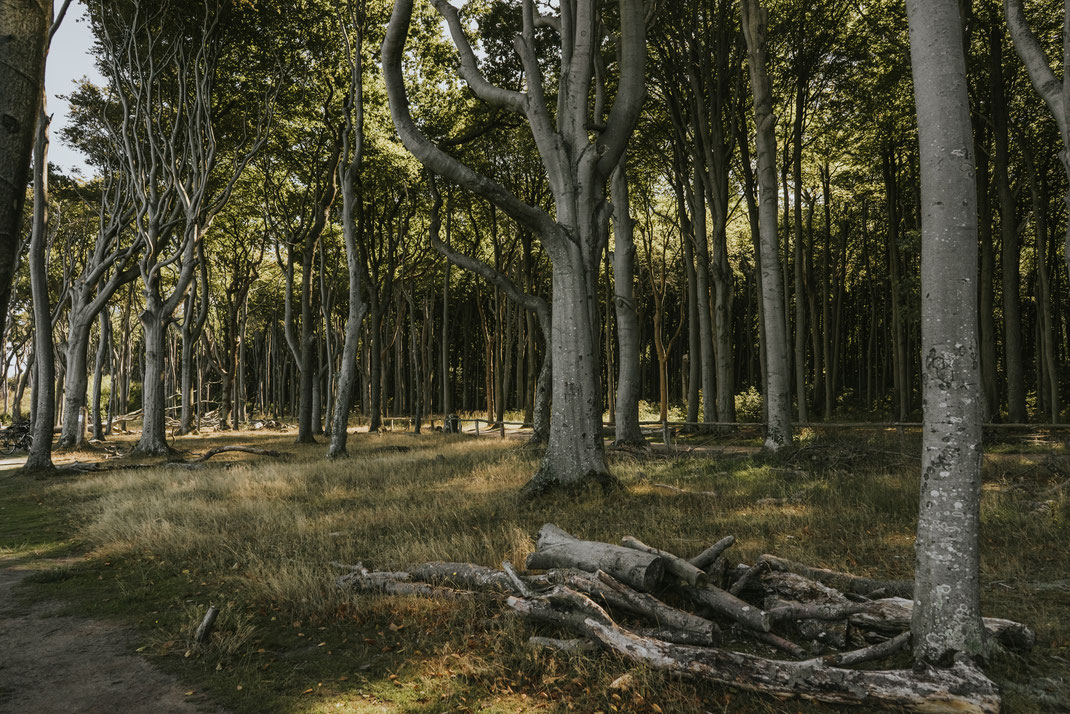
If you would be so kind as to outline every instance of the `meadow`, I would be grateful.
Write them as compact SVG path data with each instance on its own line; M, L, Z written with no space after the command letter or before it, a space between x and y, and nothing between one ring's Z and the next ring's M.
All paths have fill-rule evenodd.
M66 612L121 620L136 627L142 653L186 682L193 697L203 696L233 712L524 711L782 712L829 711L826 707L753 695L638 669L616 656L555 653L532 649L526 642L536 629L492 604L362 596L338 588L336 563L356 563L385 570L433 560L523 563L540 525L550 521L583 538L616 542L625 534L689 558L726 534L738 537L731 557L748 563L765 553L881 579L911 577L917 503L919 438L882 432L849 438L806 432L788 455L771 460L756 451L757 440L733 434L640 453L610 450L610 464L626 489L519 502L516 492L537 466L539 453L515 439L398 432L352 435L349 458L328 462L322 446L296 446L291 432L252 431L183 437L175 445L195 455L215 446L238 443L288 452L284 460L225 453L200 466L142 461L137 469L128 457L107 459L108 470L36 480L7 471L0 478L0 565L36 570L18 592L21 599L60 599ZM1002 688L1006 711L1058 711L1070 701L1070 506L1067 497L1070 455L1060 443L990 443L985 466L982 581L985 614L1024 621L1038 632L1038 646L1030 655L1001 654L988 670ZM218 605L220 618L210 641L198 645L192 636L207 607ZM62 462L102 461L103 451L65 453Z

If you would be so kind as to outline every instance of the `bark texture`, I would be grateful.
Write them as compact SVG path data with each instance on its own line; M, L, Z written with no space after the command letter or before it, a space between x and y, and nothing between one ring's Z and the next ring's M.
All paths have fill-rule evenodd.
M766 376L764 394L767 425L765 449L775 452L792 443L790 390L791 380L788 358L787 332L778 228L778 193L776 169L776 136L770 83L767 71L766 33L768 24L768 11L756 0L743 0L743 28L747 46L757 134L761 289L761 300L764 318L763 344L765 352Z
M30 165L44 88L46 48L52 3L35 0L0 0L0 75L0 306L0 335L4 334L11 288L23 218L23 211Z
M985 654L985 637L980 611L979 552L979 517L981 474L981 395L977 327L977 200L960 8L957 0L907 0L920 147L922 194L922 375L924 414L922 475L916 547L916 576L913 617L914 653L919 661L950 663L958 653L972 657Z

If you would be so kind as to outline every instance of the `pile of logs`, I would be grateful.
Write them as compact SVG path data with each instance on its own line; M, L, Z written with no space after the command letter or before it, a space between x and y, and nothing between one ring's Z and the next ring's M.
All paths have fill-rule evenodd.
M571 633L571 639L532 637L531 645L570 651L608 650L650 667L748 690L827 702L905 708L917 711L998 712L1001 703L997 687L969 659L961 658L945 669L918 664L908 669L856 669L858 665L882 660L910 650L911 581L881 581L807 566L765 554L752 564L731 564L727 552L735 540L730 535L689 560L625 536L620 545L580 540L550 523L539 530L536 550L528 557L524 574L506 562L500 570L467 563L432 562L399 571L371 571L361 564L337 566L348 571L337 580L342 587L363 593L448 599L473 598L501 602L522 617ZM1036 636L1025 624L985 617L985 627L996 643L1008 649L1029 650ZM768 646L787 655L776 660L753 653ZM750 642L743 652L726 647L730 642Z

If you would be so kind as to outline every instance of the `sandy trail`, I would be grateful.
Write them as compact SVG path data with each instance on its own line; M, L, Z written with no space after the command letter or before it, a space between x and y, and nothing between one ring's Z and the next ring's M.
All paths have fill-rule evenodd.
M55 614L61 609L61 603L42 601L27 606L16 602L13 591L18 583L33 571L12 567L0 567L0 714L72 713L187 714L222 711L186 695L187 690L175 678L156 669L143 657L135 653L136 646L133 631L113 622Z

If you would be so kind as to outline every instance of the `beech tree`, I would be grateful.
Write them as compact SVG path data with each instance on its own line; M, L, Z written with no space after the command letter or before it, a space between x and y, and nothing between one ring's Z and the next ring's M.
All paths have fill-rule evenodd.
M613 483L604 459L601 418L602 396L599 381L597 278L610 207L605 198L605 183L622 157L645 97L645 9L639 0L619 0L619 78L617 94L606 116L600 116L605 99L602 86L593 86L596 57L601 45L603 20L593 0L565 0L557 17L538 16L532 0L522 3L523 28L513 45L525 68L526 93L492 85L483 77L457 10L444 0L432 2L445 20L460 56L459 72L471 90L484 102L526 117L552 186L556 216L524 203L498 183L479 174L429 141L411 118L401 63L412 12L412 0L396 2L382 48L383 69L393 120L403 143L428 169L485 198L540 237L553 262L553 380L550 437L543 465L525 489L531 495L555 486L576 487L586 482ZM536 21L553 26L560 36L561 61L555 124L546 101L544 75L533 49ZM596 116L591 117L592 89L599 94ZM588 127L599 126L593 141Z
M44 90L46 54L53 9L52 0L1 0L0 5L0 53L0 117L3 123L0 127L0 307L0 336L4 333L22 223L27 181Z
M912 628L915 658L933 663L946 662L956 655L985 656L986 644L980 606L981 396L976 314L977 201L960 6L957 0L907 0L911 51L921 155L922 227L922 373L924 416L922 476L916 547L915 589Z
M768 12L757 0L743 0L742 9L743 30L748 49L748 64L751 82L757 138L757 180L759 195L759 259L761 275L761 303L763 310L763 342L766 362L765 401L767 428L765 442L766 449L774 452L791 444L791 410L787 334L778 227L775 117L773 113L771 89L766 67Z

